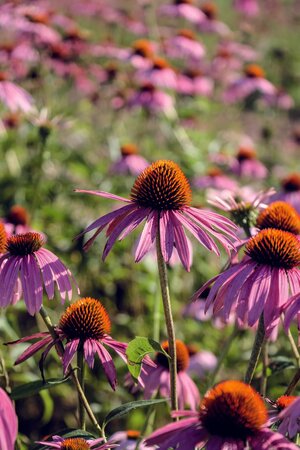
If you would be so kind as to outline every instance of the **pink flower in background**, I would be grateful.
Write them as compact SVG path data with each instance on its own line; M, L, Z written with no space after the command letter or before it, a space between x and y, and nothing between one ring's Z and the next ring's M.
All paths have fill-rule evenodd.
M177 386L178 404L180 409L184 409L185 405L187 405L193 410L198 408L200 400L200 395L197 387L187 372L190 359L188 349L182 341L176 339L177 377ZM152 367L144 365L142 367L139 384L144 388L144 399L150 399L158 391L161 396L168 398L170 397L170 375L168 358L161 353L157 353L155 361L157 367ZM161 344L163 349L168 353L168 343L167 341Z
M22 88L13 82L8 80L8 75L0 71L0 100L6 107L12 111L20 110L26 113L32 112L34 103L32 96L26 91Z
M235 311L238 319L242 324L252 327L256 325L262 313L264 314L264 321L266 336L270 336L279 323L281 313L286 307L287 300L293 295L299 293L300 283L300 272L298 268L300 261L300 242L295 234L276 229L264 229L251 238L245 245L245 256L241 262L232 266L206 283L193 295L195 301L207 287L214 283L208 295L206 303L206 310L213 304L213 311L221 314L224 320L228 320L232 307Z
M9 236L16 234L22 234L33 231L29 225L29 215L26 209L20 205L13 205L8 212L6 216L3 220L4 227L7 234Z
M267 177L268 171L264 164L257 159L257 155L255 150L251 148L245 147L240 147L235 158L231 164L231 169L233 173L240 177L245 177L253 179L263 179Z
M168 450L172 448L180 450L193 450L197 449L218 450L232 449L237 450L248 448L256 450L295 450L299 447L284 438L281 434L274 432L267 428L268 417L266 408L261 397L251 386L240 381L230 381L220 382L205 394L198 411L177 411L172 413L172 417L185 417L185 418L162 427L152 433L146 440L146 445L155 445L161 450Z
M276 193L271 197L270 196L269 202L273 202L279 200L284 201L292 205L297 211L300 215L300 173L294 172L285 177L281 182L281 190Z
M177 82L176 91L181 94L185 95L196 96L206 96L208 97L212 95L214 86L214 83L212 79L204 74L201 70L188 69L181 73L177 74Z
M197 346L191 344L187 346L190 358L188 367L187 371L189 375L197 377L199 379L203 379L207 376L209 376L209 373L213 372L217 365L218 361L217 357L211 352L206 350L198 350Z
M233 3L233 7L238 11L250 17L256 16L259 12L259 5L257 1L258 0L234 0Z
M61 340L67 340L62 360L64 374L66 374L71 363L78 349L82 348L84 354L84 358L90 368L94 368L94 361L95 355L98 355L107 379L114 390L117 384L116 370L112 358L104 346L111 348L127 363L126 352L127 344L116 341L110 336L111 322L108 314L100 301L87 297L78 300L70 306L66 310L61 317L58 326L56 327L57 339L53 339L49 332L44 332L25 337L6 344L15 344L25 342L34 339L39 340L26 349L17 359L15 365L20 364L46 346L41 358L41 367L51 348Z
M135 176L139 175L149 164L143 157L138 154L138 149L136 145L129 143L127 144L123 144L120 149L121 153L121 158L116 161L111 167L111 172L120 173L128 173Z
M226 24L222 22L217 20L218 10L217 5L211 2L206 2L201 5L201 11L204 15L204 20L203 17L196 23L200 32L210 33L214 33L223 36L227 36L231 32L229 28Z
M294 397L289 405L282 410L277 417L281 422L278 428L278 432L285 436L287 435L289 439L293 439L296 435L296 434L300 432L300 397Z
M189 59L194 61L198 61L202 59L205 55L206 51L204 45L198 41L195 35L191 30L187 29L181 29L177 34L177 35L168 39L165 44L165 48L168 56L172 58L184 58Z
M140 432L138 431L133 430L130 430L126 431L118 431L111 435L110 439L112 442L116 442L118 445L118 449L121 450L135 450L137 443L137 442L140 437ZM139 443L139 450L155 450L155 448L153 447L146 447L143 440Z
M136 180L131 191L131 200L102 191L76 190L80 192L117 200L127 203L127 205L98 219L86 228L82 234L96 229L96 231L85 247L89 248L101 231L108 225L107 234L108 238L103 254L104 260L112 248L117 239L122 240L140 224L146 220L135 254L135 262L140 261L151 248L160 232L161 250L165 262L169 262L175 245L182 263L187 271L190 271L191 257L184 229L186 228L207 249L219 255L219 251L210 234L217 238L228 252L234 247L231 241L236 239L234 231L237 227L228 219L212 212L191 207L191 191L189 183L179 166L172 161L160 160L155 162L143 171Z
M222 190L235 191L237 188L237 184L235 180L233 180L223 173L221 169L215 167L208 170L206 175L195 177L193 181L194 186L200 189L213 188Z
M150 83L147 83L142 86L128 98L126 103L128 107L142 107L150 113L154 114L163 113L168 116L172 117L174 112L174 101L172 97L168 94L158 89Z
M158 11L159 14L175 17L180 17L185 19L193 23L198 23L204 20L205 16L201 10L197 7L193 5L193 0L174 0L174 4L169 4L161 5Z
M149 83L157 87L171 89L175 89L177 84L177 78L175 72L168 62L164 59L159 57L155 57L152 61L151 68L141 69L136 72L136 78L139 83L144 84Z
M0 446L1 450L14 450L18 432L18 421L12 402L9 397L4 390L0 388L0 442Z
M117 447L119 446L112 442L108 442L103 445L103 438L93 439L89 439L87 440L83 438L64 438L57 435L52 436L52 441L40 441L36 443L46 446L47 450L49 450L53 448L63 450L79 449L82 450L104 450Z
M263 70L255 64L251 64L245 67L245 76L239 77L230 84L223 94L223 100L228 103L232 103L240 101L246 98L253 93L257 92L261 94L262 96L266 95L268 96L275 95L276 91L276 87L272 83L265 79L265 75Z
M44 288L49 299L54 299L54 289L56 283L60 297L63 303L68 295L69 300L72 296L72 282L76 283L71 273L55 254L46 249L42 248L44 241L41 233L31 232L27 232L29 233L14 235L8 238L6 246L6 253L0 257L0 306L5 307L14 303L23 296L29 314L33 315L39 311L42 305L43 293Z

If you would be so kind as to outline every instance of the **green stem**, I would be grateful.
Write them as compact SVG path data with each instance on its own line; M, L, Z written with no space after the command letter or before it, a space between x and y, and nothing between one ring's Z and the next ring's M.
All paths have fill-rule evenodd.
M262 350L262 359L263 365L262 374L260 382L260 393L264 398L266 395L267 388L268 370L269 361L268 354L268 341L265 340Z
M154 294L153 296L154 300L153 311L153 339L158 342L160 341L160 321L161 319L160 304L159 289L156 289Z
M299 367L300 369L300 355L298 349L291 332L290 329L288 329L287 336L291 346L292 351L295 357L298 369ZM284 319L284 317L282 313L281 317L281 321L283 325Z
M85 366L84 365L84 358L83 347L81 344L77 351L77 365L79 370L79 374L78 379L81 386L83 392L85 392L84 379ZM79 421L80 427L82 430L86 430L85 415L85 410L84 405L82 402L81 397L78 393L78 403Z
M229 352L230 349L233 342L238 335L239 333L239 329L236 323L231 333L226 340L221 351L221 353L218 359L218 363L216 367L212 373L209 376L208 384L206 390L208 390L208 388L214 384L215 380L219 373L222 367L224 361Z
M98 422L90 406L76 374L70 365L70 375L73 381L86 411L89 418L90 418L91 422L100 433L104 440L104 442L107 442L104 432ZM42 306L39 312L43 320L53 339L59 339L57 334L50 318L44 307ZM64 354L64 348L62 342L58 341L56 348L58 355L62 358Z
M259 359L261 352L265 339L265 332L264 321L263 312L260 317L255 339L252 350L251 355L246 373L245 378L245 382L249 384L251 384Z
M164 312L166 323L168 338L169 353L170 357L169 361L170 379L171 407L174 411L178 410L178 403L176 385L177 380L176 347L175 332L172 314L170 297L167 273L167 269L165 261L164 261L161 249L160 230L158 229L156 240L156 248L157 252L158 268Z

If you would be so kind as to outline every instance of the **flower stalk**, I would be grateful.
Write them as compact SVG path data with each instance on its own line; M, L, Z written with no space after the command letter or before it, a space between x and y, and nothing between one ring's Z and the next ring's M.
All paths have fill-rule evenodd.
M178 410L178 404L176 384L177 380L176 353L176 345L174 324L172 314L170 297L166 264L163 258L161 247L160 231L158 227L158 231L156 237L156 244L158 267L159 277L160 281L162 298L167 329L170 360L169 358L170 380L171 402L171 409L174 411Z
M85 393L84 378L85 367L84 364L84 356L83 349L82 345L80 345L77 352L77 364L79 372L79 374L78 379L81 386L83 392ZM85 409L80 395L78 392L78 403L79 421L79 425L82 430L86 430L85 413Z
M264 319L263 312L260 317L255 339L252 350L251 355L246 373L245 378L245 382L249 384L251 384L261 353L265 340L265 332Z

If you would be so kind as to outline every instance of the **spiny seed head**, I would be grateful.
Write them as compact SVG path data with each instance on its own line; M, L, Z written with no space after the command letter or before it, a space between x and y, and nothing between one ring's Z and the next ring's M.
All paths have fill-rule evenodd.
M202 12L205 14L208 19L212 20L216 18L218 10L216 5L214 3L208 2L206 3L204 3L201 7Z
M264 210L259 214L256 225L260 229L271 228L280 229L295 234L300 234L300 218L298 213L292 206L287 203L283 201L278 201L272 203Z
M126 156L138 154L138 149L136 145L131 143L126 143L128 144L123 144L121 147L121 152L122 156Z
M194 32L189 29L182 29L178 31L178 36L187 38L188 39L193 41L196 40L196 37Z
M256 159L256 152L254 149L245 147L240 147L239 149L236 157L239 162L241 162L247 160L251 160Z
M249 64L245 67L244 72L245 70L245 75L249 78L265 78L265 73L263 69L258 65L254 64Z
M176 352L177 368L177 372L184 371L188 368L189 362L189 354L187 346L181 341L180 340L176 340ZM157 353L156 358L156 362L160 365L168 369L169 369L169 364L168 359L165 355L161 353ZM165 350L169 355L169 346L168 341L164 341L161 345L164 351Z
M164 58L158 57L154 57L152 61L153 66L151 67L155 70L162 70L168 68L170 68L170 64Z
M12 206L7 215L6 218L9 223L11 223L16 226L19 225L27 225L29 221L29 216L27 210L23 207L19 205L16 205Z
M295 396L283 395L277 399L276 403L275 403L277 407L280 411L284 409L296 400L299 397Z
M128 430L127 433L127 438L131 440L138 440L141 434L140 431L134 430Z
M240 203L237 208L233 209L230 210L230 216L233 221L239 226L243 228L247 228L248 229L255 225L257 219L258 213L257 209L250 203Z
M148 40L144 39L139 39L132 44L133 53L134 55L138 55L148 59L152 57L153 57L153 51L151 43Z
M292 173L282 181L282 185L283 189L287 192L293 192L300 191L300 174L298 173Z
M178 165L172 161L164 160L160 160L155 162L144 170L137 178L131 191L131 197L134 202L143 207L148 207L157 210L176 210L181 208L190 204L191 200L191 189L187 179Z
M226 381L218 384L209 391L207 393L203 399L200 406L200 418L203 425L210 434L226 438L238 439L245 440L249 437L257 432L268 420L267 410L260 396L251 386L240 381Z
M24 256L35 253L37 251L43 246L44 242L43 238L41 234L36 232L29 232L27 233L14 235L8 238L6 246L6 250L12 255L17 256Z
M294 234L284 231L276 229L264 229L255 236L250 239L246 245L245 252L249 256L257 263L287 270L294 268L300 264L300 243L298 239Z
M89 450L90 448L89 443L88 445L87 441L82 438L67 438L62 441L60 449L63 450Z
M0 222L0 254L5 252L7 248L6 246L7 242L7 235L4 224Z
M59 327L68 340L76 339L80 339L83 341L90 338L95 340L100 339L106 334L109 334L111 329L111 324L109 316L101 302L95 299L87 297L89 298L83 298L70 305L60 319Z

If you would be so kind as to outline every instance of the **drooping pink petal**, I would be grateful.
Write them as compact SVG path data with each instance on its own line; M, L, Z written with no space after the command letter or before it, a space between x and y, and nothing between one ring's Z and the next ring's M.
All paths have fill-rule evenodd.
M80 341L79 339L74 339L72 340L66 344L63 359L63 371L65 375L71 362L75 355L79 345Z
M171 258L174 246L174 231L173 222L171 218L172 212L167 210L165 211L161 211L159 217L159 224L161 244L161 249L163 257L165 262L169 262L170 258Z
M106 376L113 390L117 389L116 388L117 380L116 370L111 356L107 350L105 348L100 342L101 341L95 341L95 344L99 358Z
M127 362L126 350L128 346L128 344L124 343L114 340L111 336L107 335L104 335L101 339L102 343L104 343L108 346L112 348L123 360L127 364L128 360Z
M17 365L28 359L28 358L32 356L36 353L41 349L51 342L52 342L52 337L48 335L48 336L35 343L30 346L19 356L15 362L15 365Z
M114 194L103 191L85 190L75 189L75 192L77 192L95 195L98 196L115 200L117 200L128 203L132 203L133 202L129 199L115 195Z
M19 270L21 262L21 257L16 257L14 258L4 259L3 262L5 265L0 272L0 306L5 307L9 305L12 301L14 293L14 289L16 285L18 277Z
M145 225L141 234L139 238L137 247L135 253L135 262L139 262L151 248L155 240L157 232L157 223L158 217L156 212L152 211L148 216Z
M88 365L91 369L94 367L94 360L95 354L97 351L96 345L94 343L94 339L86 339L83 346L84 352L84 357Z
M18 431L18 421L12 402L4 390L0 388L0 442L0 446L1 450L14 450Z
M177 251L180 259L183 265L189 273L192 260L191 262L191 254L186 235L185 234L183 228L181 224L178 220L175 214L173 214L172 219L173 226L174 230L174 239Z

